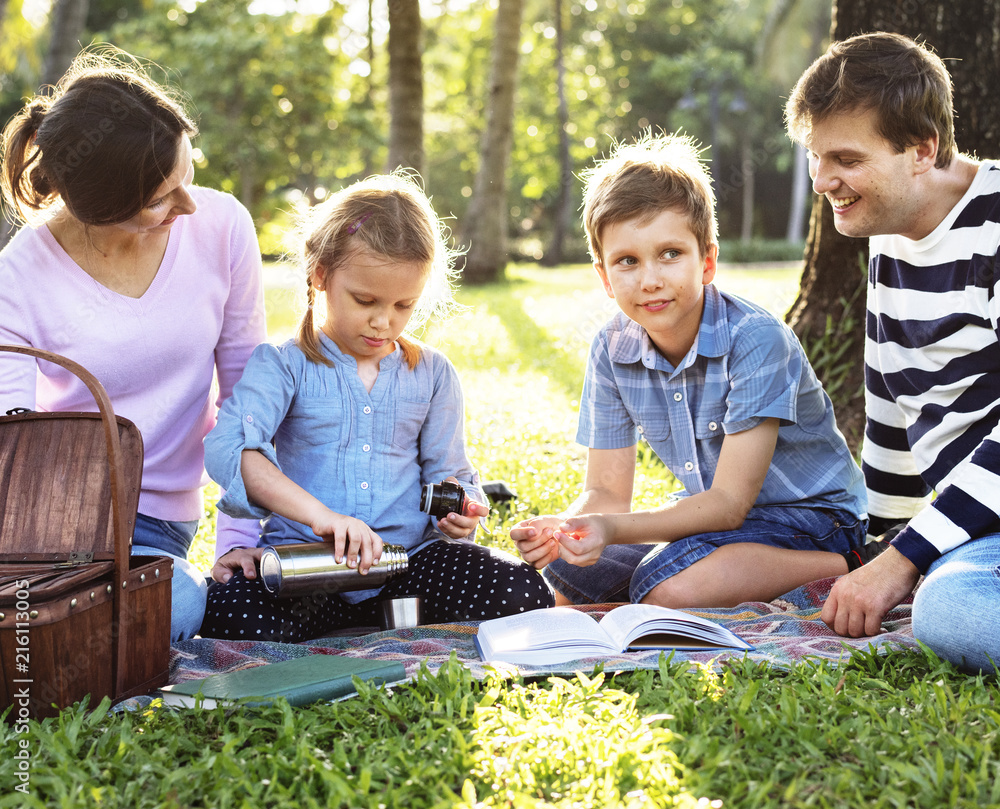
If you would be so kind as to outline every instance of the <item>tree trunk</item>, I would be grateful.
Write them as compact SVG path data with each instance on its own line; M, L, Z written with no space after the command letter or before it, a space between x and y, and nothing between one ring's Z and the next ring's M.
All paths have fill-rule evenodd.
M923 41L945 60L955 86L956 136L959 149L983 158L996 158L1000 149L1000 98L991 85L1000 73L1000 45L995 34L1000 28L1000 0L949 0L945 2L896 3L883 0L835 0L831 38L838 41L859 33L881 30L900 33ZM789 312L787 320L802 340L819 375L834 401L839 425L854 451L859 448L864 429L863 368L867 240L850 239L835 231L831 208L823 197L815 197L799 296Z
M5 214L4 216L0 216L0 250L2 250L13 237L17 230L16 224L10 221Z
M741 231L740 242L749 243L753 236L755 184L755 168L753 156L753 151L750 138L747 134L743 133L743 142L741 146L742 203Z
M65 72L81 48L80 38L85 26L90 0L55 0L50 12L50 40L41 75L41 85L55 85Z
M803 237L803 228L807 199L811 189L811 182L808 175L808 154L804 147L799 144L794 144L794 153L792 199L786 231L786 240L790 242L800 241ZM828 35L831 22L826 14L816 14L810 25L811 40L810 49L810 62L821 54L824 39Z
M89 0L55 0L50 11L50 40L43 66L39 84L43 87L56 84L66 71L81 47L80 37L84 29L89 6ZM9 219L5 210L0 216L0 250L7 244L17 231L19 225ZM0 0L0 27L6 22L7 0Z
M810 182L808 174L808 153L801 144L795 144L792 180L792 192L790 212L786 230L786 241L793 243L800 241L803 237L803 228L805 220L805 210L807 197L810 192Z
M415 169L423 177L424 166L423 131L423 91L421 49L421 20L418 0L388 0L389 20L389 93L390 125L387 170L403 167Z
M574 179L571 160L569 134L567 130L569 122L569 113L565 87L563 5L562 0L555 0L554 4L555 26L559 139L559 178L558 195L554 210L551 242L542 259L542 263L547 266L555 266L562 263L564 243L570 229L572 217L572 194Z
M499 0L493 46L489 96L479 166L463 229L463 242L469 246L463 279L471 283L487 283L501 278L507 262L506 234L509 218L506 202L506 172L513 140L513 122L523 0Z
M367 79L367 95L360 103L365 114L374 119L375 75L374 19L374 0L368 0L366 33L367 37L366 52L369 71ZM375 173L374 142L366 137L362 150L364 169L364 175L368 176Z

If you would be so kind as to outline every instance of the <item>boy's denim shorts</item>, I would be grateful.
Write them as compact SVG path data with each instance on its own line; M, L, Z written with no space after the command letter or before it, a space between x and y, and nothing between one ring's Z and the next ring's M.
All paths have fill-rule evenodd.
M794 550L816 550L841 553L863 546L868 522L846 512L815 508L780 506L765 506L752 508L742 526L734 531L699 534L668 543L606 546L597 564L587 567L573 566L560 558L543 569L543 576L552 587L575 603L607 603L627 601L638 603L658 584L704 558L723 544L753 543Z

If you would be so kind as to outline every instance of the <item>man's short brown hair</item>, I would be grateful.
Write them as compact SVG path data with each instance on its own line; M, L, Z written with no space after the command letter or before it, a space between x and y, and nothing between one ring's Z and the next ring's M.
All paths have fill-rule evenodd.
M791 138L804 144L808 141L813 124L832 114L855 111L874 110L876 117L876 129L899 153L927 138L937 135L939 140L936 167L945 169L957 154L954 132L951 78L941 59L922 44L898 34L878 32L856 36L831 44L830 48L807 69L794 87L785 108L786 125Z

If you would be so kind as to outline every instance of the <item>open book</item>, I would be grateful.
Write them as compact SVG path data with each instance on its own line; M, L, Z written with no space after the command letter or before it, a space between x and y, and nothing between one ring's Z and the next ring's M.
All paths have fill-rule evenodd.
M484 621L480 624L475 643L483 660L528 664L555 664L583 658L616 654L632 650L660 649L697 650L732 649L749 650L753 648L725 627L703 618L677 610L645 604L629 604L611 610L599 622L586 613L567 607L533 610L525 613Z

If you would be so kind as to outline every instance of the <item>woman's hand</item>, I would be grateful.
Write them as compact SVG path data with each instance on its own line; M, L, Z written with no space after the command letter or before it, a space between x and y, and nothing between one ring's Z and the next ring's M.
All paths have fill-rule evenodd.
M345 562L351 568L357 568L361 574L366 574L372 565L380 560L383 546L383 542L377 533L361 520L334 512L325 507L310 523L313 532L324 541L333 545L335 561L339 564Z
M488 515L490 511L489 507L466 496L463 514L450 513L446 516L438 520L438 528L447 536L454 539L461 539L467 537L474 532L480 519ZM458 480L453 476L449 476L444 480L458 484Z
M262 548L236 548L226 553L216 561L211 570L212 577L216 582L227 583L235 572L242 571L246 579L255 579L257 575L257 566L262 554Z

